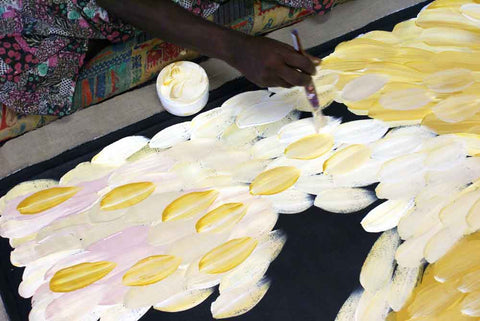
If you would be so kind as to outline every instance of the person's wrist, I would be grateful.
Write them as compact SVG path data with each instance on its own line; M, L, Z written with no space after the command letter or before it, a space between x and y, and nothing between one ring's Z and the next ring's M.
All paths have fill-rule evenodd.
M237 59L238 53L247 40L248 36L239 32L232 30L226 29L223 34L222 39L219 50L218 49L219 56L218 58L223 60L233 65Z

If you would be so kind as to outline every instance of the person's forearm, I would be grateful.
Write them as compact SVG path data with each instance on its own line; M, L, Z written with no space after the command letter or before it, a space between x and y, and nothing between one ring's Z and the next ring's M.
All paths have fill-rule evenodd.
M224 60L242 73L245 77L261 87L271 87L280 86L284 87L299 86L305 86L311 82L311 76L315 71L315 66L309 58L285 44L269 38L247 36L241 33L215 24L191 13L177 5L170 0L97 0L98 4L104 8L111 14L125 21L138 28L166 41L179 45L185 48L196 50L202 54Z
M203 54L225 60L229 60L232 50L231 45L232 41L232 37L244 37L240 33L217 25L193 14L177 5L170 0L97 0L97 3L111 13L138 28L164 40L170 42L183 46L183 47L196 50Z

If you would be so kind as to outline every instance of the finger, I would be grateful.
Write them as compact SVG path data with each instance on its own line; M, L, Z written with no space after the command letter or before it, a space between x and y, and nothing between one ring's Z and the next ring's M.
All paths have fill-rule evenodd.
M281 78L279 78L275 80L275 85L269 86L272 87L278 87L287 88L291 88L294 86Z
M290 88L294 86L290 84L280 77L270 77L267 79L259 80L249 79L250 81L256 85L261 88L274 87Z
M306 53L305 55L312 61L315 66L319 66L321 63L321 59L319 58Z
M271 78L265 81L264 82L264 87L275 87L290 88L294 86L280 77L271 77Z
M304 55L297 53L291 53L284 57L285 59L285 63L290 66L296 68L309 75L311 75L315 74L316 70L315 65L312 60L308 57Z
M279 75L282 79L288 83L293 86L304 86L308 85L311 81L311 77L308 75L286 65L279 69Z

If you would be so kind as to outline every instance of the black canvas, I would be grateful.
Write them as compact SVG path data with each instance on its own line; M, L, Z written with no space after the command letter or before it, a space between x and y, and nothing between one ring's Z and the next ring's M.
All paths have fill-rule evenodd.
M281 229L287 234L287 242L283 250L267 271L267 275L272 281L272 285L262 301L251 311L235 319L240 321L268 321L272 320L285 321L313 321L334 320L337 312L352 291L359 287L359 273L367 254L378 235L365 232L360 225L361 220L369 210L378 205L379 201L363 211L352 214L333 214L314 207L301 214L281 215L275 229ZM164 112L109 134L94 141L86 143L44 162L31 166L0 180L0 195L4 195L10 188L23 181L45 178L57 179L81 162L89 160L105 146L129 135L140 135L151 137L164 128L189 119L176 117ZM21 280L23 268L13 268L9 260L11 249L7 239L0 239L0 251L2 258L0 265L0 293L11 321L19 321L28 320L28 314L31 308L30 299L23 299L18 294L18 286ZM426 1L373 22L365 27L323 44L309 50L310 54L320 57L328 55L338 43L351 39L360 34L373 30L391 30L395 24L416 16L421 8L431 1ZM140 320L144 321L192 321L211 320L210 305L217 295L215 294L199 306L185 312L175 313L167 313L151 310ZM210 98L206 110L220 106L227 99L241 92L259 89L245 79L237 79L226 84L210 93ZM325 110L326 115L342 117L345 122L363 118L350 113L344 105L335 103Z

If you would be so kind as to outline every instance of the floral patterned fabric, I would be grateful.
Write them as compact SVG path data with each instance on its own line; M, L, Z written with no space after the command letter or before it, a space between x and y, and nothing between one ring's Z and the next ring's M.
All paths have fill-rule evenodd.
M295 8L301 8L314 11L315 12L319 14L323 14L329 9L333 6L335 0L277 0L278 3L285 6Z
M72 112L72 99L75 87L75 81L82 65L88 48L88 39L107 39L113 42L125 41L134 34L134 28L121 22L113 17L109 17L106 11L96 5L94 1L10 0L12 1L0 1L0 102L17 112L25 114L44 114L62 116Z

